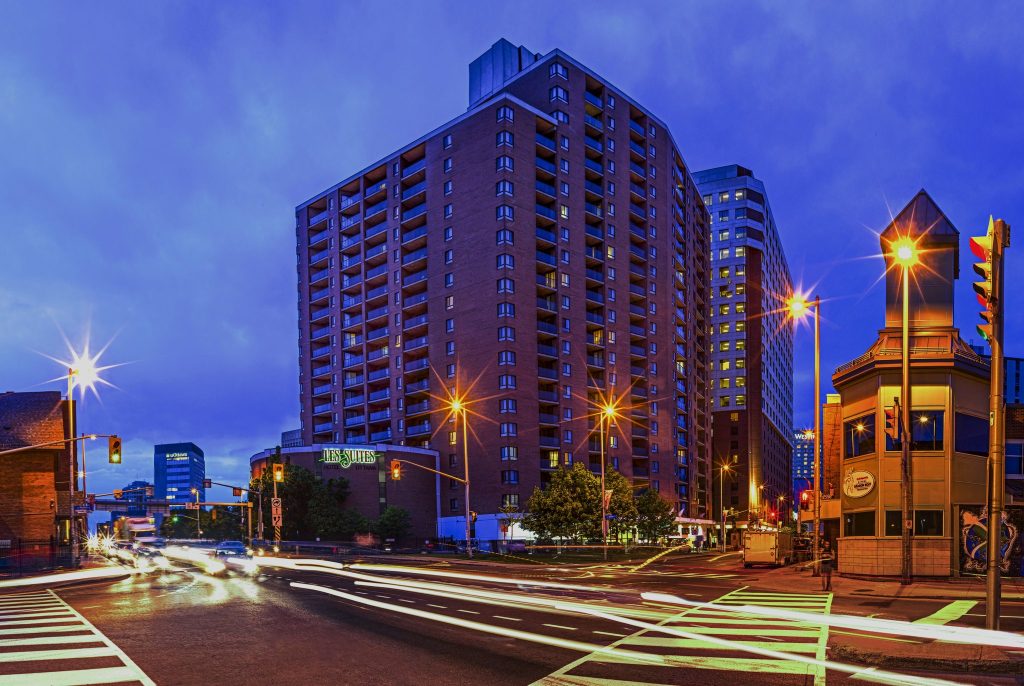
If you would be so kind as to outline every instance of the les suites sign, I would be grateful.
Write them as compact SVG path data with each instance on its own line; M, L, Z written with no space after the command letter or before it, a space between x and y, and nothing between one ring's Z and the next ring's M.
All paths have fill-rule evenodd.
M380 457L380 452L363 447L349 446L323 447L319 461L326 465L337 466L343 468L347 468L353 465L375 465Z

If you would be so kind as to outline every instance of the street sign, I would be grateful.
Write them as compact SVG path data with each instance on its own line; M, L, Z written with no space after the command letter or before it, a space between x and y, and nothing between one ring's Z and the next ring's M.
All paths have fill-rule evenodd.
M76 514L87 514L92 510L87 506L75 506L74 510Z
M196 510L200 509L200 507L198 503L194 502L186 502L185 504L185 508L189 510Z
M282 517L280 511L277 511L272 514L272 526L279 529L282 525Z
M274 498L271 500L272 518L272 526L277 527L282 527L282 505L281 498Z

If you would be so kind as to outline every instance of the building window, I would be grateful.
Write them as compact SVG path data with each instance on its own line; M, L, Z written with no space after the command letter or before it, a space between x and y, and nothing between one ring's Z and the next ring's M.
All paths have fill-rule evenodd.
M875 452L875 419L874 414L870 414L855 418L844 422L844 433L846 448L846 457L850 458L873 453Z
M496 158L496 171L513 171L514 167L513 157L502 155Z
M512 108L508 106L502 106L497 109L497 121L514 121L514 112Z
M498 362L498 366L512 366L516 364L516 353L513 351L499 351Z
M844 536L859 536L872 537L876 535L875 530L875 510L868 511L849 513L844 514L843 521Z
M500 424L500 436L506 437L509 436L517 436L517 423L511 422L504 422Z
M517 470L502 470L501 475L501 479L503 484L518 484L519 480L519 474Z
M566 113L560 110L554 110L551 114L554 119L559 122L565 124L569 123L569 118Z
M451 203L444 205L444 218L447 219L451 218L453 215L453 207Z
M517 399L499 399L499 413L517 413Z
M496 258L496 265L497 269L514 269L514 259L513 255L506 253L501 253Z
M502 494L502 507L518 508L520 502L518 494Z
M554 86L549 89L549 101L555 101L568 102L568 94L565 88L558 86Z
M508 302L502 302L497 304L497 316L500 318L515 318L515 304Z
M499 131L496 135L496 147L506 146L510 147L514 147L514 137L512 132L506 131Z
M454 308L454 295L450 295L445 297L445 309L450 310Z
M444 276L444 283L445 287L452 287L454 283L454 277L453 273L446 273Z
M448 249L444 251L444 264L451 264L453 261L453 249Z
M456 375L456 364L447 364L446 367L446 378L454 378Z
M449 149L452 145L452 134L447 134L442 138L443 149Z
M510 221L514 219L514 211L512 206L501 204L496 209L496 220L508 220Z
M518 456L518 448L515 446L502 446L500 449L500 456L501 460L506 461L517 460Z
M451 180L447 180L443 185L444 195L451 195L453 191L453 184Z
M954 434L955 438L955 451L963 453L987 457L989 450L989 423L988 419L965 414L957 412L955 416ZM1009 460L1007 460L1007 473L1014 473L1009 471ZM1009 445L1007 445L1007 458L1009 455ZM887 439L887 449L900 449L898 448L889 448Z
M497 280L497 293L514 293L514 280L506 277Z
M449 509L454 512L458 512L460 508L459 501L457 498L451 498L449 504Z
M563 430L563 442L572 444L573 440L573 434L572 430Z
M552 63L549 69L549 78L560 77L564 79L568 79L568 75L567 68L558 61Z
M449 436L448 441L449 445L457 445L457 435L458 435L456 431L449 431Z
M513 245L514 239L513 231L509 229L502 229L497 231L496 236L496 245Z
M515 375L507 374L498 376L499 389L516 389L516 379Z
M508 180L502 180L496 183L496 196L513 196L513 191L514 187L512 182Z
M515 331L513 327L507 326L503 326L498 328L498 341L515 341Z
M448 241L452 240L453 236L453 227L446 227L444 231L444 241Z
M450 333L454 331L454 318L448 318L445 322L446 333Z

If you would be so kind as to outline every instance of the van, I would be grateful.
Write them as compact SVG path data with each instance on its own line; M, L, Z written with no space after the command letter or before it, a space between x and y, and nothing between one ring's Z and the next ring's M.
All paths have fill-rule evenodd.
M793 541L791 532L768 529L748 529L744 532L743 541L743 564L746 569L755 564L767 564L777 566L788 565L793 559Z

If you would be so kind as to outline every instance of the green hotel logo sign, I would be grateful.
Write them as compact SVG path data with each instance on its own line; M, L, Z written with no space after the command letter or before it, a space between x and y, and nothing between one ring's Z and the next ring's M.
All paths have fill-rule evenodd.
M320 459L322 463L336 465L342 468L347 468L354 464L364 464L369 465L376 464L380 455L377 451L359 447L354 447L343 446L339 447L323 447Z

